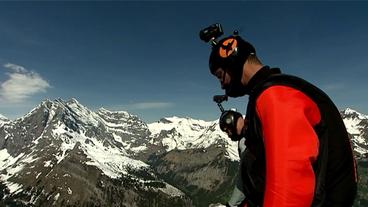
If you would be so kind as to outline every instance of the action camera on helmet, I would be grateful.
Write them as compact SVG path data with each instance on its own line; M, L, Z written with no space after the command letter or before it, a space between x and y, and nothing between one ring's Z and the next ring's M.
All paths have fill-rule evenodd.
M200 39L206 42L207 43L211 41L212 46L217 44L215 40L222 35L223 35L223 32L221 24L217 23L215 24L208 26L210 27L205 28L200 31Z

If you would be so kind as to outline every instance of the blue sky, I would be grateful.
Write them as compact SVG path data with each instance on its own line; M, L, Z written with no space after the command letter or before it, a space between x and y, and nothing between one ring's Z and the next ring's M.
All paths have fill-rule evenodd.
M230 34L235 29L239 30L241 35L255 46L258 55L264 64L274 67L279 67L286 73L299 76L315 84L329 94L339 108L350 107L368 115L368 58L367 54L368 42L368 2L342 2L338 1L318 2L289 1L275 2L212 2L208 1L194 2L145 1L139 2L40 2L0 2L0 113L10 118L20 117L33 108L43 100L61 98L65 100L76 98L82 104L93 110L103 107L112 110L124 110L137 115L147 122L151 122L167 116L186 116L207 120L215 120L219 115L219 110L212 100L213 95L222 93L216 78L210 75L207 65L210 47L199 40L198 34L200 29L217 22L222 24L226 34ZM244 112L248 97L229 100L225 105L226 108L235 107Z

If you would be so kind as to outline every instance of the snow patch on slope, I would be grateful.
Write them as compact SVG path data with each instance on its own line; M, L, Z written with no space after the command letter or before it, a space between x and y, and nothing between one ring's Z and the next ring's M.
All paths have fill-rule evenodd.
M17 157L13 157L8 153L7 149L3 149L1 150L0 151L0 171L4 171L7 173L4 173L0 174L0 180L3 181L5 185L6 185L10 192L10 194L16 193L20 191L22 187L22 185L12 182L8 181L8 179L15 175L23 169L25 164L26 163L22 162L17 163L24 155L24 153L19 154ZM25 160L28 161L30 160Z
M224 145L228 153L227 156L232 160L239 160L238 152L237 147L237 143L230 140L225 133L221 131L218 125L218 121L207 122L207 121L191 119L192 118L180 118L173 116L175 117L166 118L154 123L148 124L149 129L152 134L150 142L153 144L158 144L159 141L165 146L167 151L170 151L174 149L185 150L185 149L202 148L207 148L214 144L220 145Z
M104 174L112 178L116 178L123 174L127 174L129 169L141 169L150 167L146 163L130 158L124 149L120 149L120 148L109 145L104 145L102 141L88 137L85 134L72 131L65 130L65 125L61 123L58 127L53 130L54 136L59 138L63 140L60 149L61 150L59 154L55 155L59 163L68 155L68 151L73 149L78 142L80 144L79 147L87 156L90 160L86 164L95 166L102 170Z

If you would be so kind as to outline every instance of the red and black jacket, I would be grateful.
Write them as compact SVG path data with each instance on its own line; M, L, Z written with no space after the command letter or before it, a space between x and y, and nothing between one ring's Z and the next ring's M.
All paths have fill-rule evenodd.
M247 149L243 156L241 166L244 184L249 206L280 207L326 206L343 207L352 206L356 193L357 184L356 167L349 137L339 112L337 108L326 94L316 87L302 79L292 76L281 74L279 69L271 69L264 67L253 76L248 85L251 90L247 110L248 128L246 134L246 140Z

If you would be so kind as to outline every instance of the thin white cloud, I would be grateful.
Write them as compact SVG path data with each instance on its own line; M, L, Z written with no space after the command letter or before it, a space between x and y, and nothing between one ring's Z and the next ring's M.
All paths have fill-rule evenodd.
M15 65L17 64L8 63L3 65L5 66L4 67L11 70L16 73L26 73L28 72L23 66Z
M0 99L2 102L15 103L21 103L23 102L33 95L42 92L46 92L47 89L51 87L49 83L45 80L37 73L32 71L28 71L27 69L22 66L10 63L3 65L3 67L11 71L7 73L8 79L1 83L0 88Z
M172 107L175 104L168 102L141 102L139 103L130 104L128 107L128 108L133 109L145 110L148 109L159 109Z
M340 90L345 89L345 85L342 83L331 83L323 85L322 84L322 89L324 89L326 91L336 91Z

